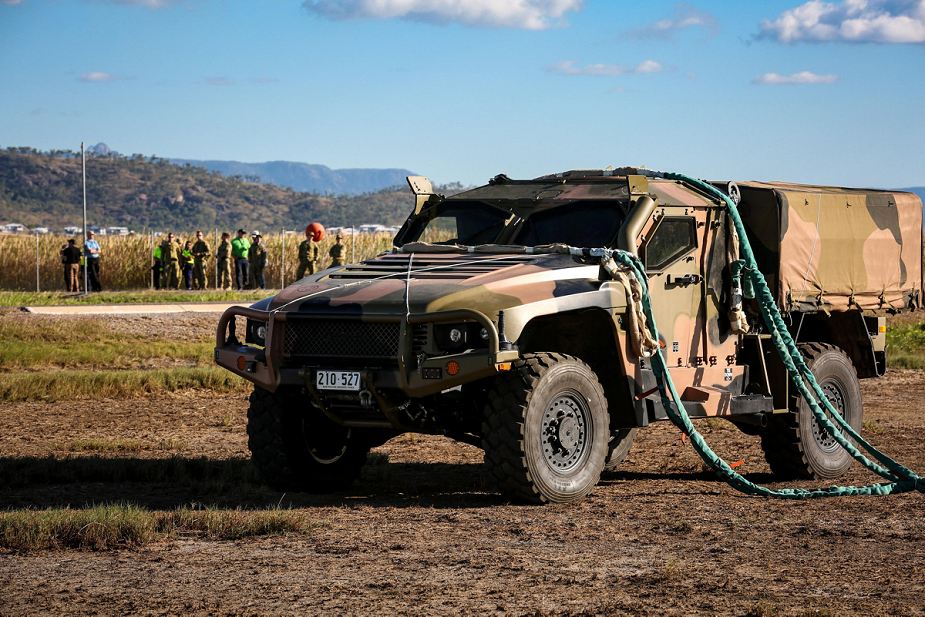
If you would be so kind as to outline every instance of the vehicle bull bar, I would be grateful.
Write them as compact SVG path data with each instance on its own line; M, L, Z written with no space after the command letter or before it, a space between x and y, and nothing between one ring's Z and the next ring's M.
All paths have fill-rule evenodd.
M276 326L281 322L287 321L288 313L235 306L228 309L220 316L216 331L215 363L270 391L275 391L280 383L278 362L281 354L268 353L263 349L247 345L238 339L235 322L237 316L266 323L265 349L283 349L283 329ZM408 384L410 370L413 365L408 333L409 326L427 323L448 323L462 321L476 321L488 331L488 363L492 364L514 360L517 356L517 351L508 348L507 340L502 341L497 325L484 313L470 309L455 309L446 311L401 316L402 347L397 356L400 364L403 384Z

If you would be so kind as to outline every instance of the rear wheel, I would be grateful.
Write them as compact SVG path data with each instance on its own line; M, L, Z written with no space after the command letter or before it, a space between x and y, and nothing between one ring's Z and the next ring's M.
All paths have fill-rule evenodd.
M251 395L248 413L248 445L252 455L252 460L264 482L275 488L319 493L330 492L349 486L358 476L371 446L364 436L334 423L318 410L310 406L296 389L281 389L274 393L256 387Z
M483 441L486 465L502 493L515 499L535 503L565 503L579 500L588 494L598 482L608 453L609 422L605 395L595 373L582 361L561 353L526 354L509 372L499 374L489 392L483 427Z
M830 433L817 422L809 406L801 396L796 396L789 413L771 418L771 422L762 433L762 446L767 460L774 474L782 479L807 478L831 480L843 476L849 469L853 460L849 453L840 445ZM842 350L832 345L817 343L799 344L807 364L829 401L855 430L860 430L863 416L863 406L857 374L852 362Z

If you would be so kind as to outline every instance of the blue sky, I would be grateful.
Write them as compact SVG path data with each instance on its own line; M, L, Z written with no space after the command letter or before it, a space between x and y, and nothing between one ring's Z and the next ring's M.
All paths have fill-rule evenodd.
M102 140L120 152L185 158L304 161L338 167L406 167L440 182L482 183L498 172L524 178L566 169L628 164L676 170L710 178L769 179L893 187L925 184L925 0L894 0L634 2L627 0L275 0L271 2L190 0L0 0L0 145L73 149Z

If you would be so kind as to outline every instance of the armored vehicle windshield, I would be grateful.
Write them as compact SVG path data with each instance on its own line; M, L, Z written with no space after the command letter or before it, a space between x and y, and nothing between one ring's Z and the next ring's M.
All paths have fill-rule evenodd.
M591 200L572 201L550 200L544 203L531 203L527 206L514 203L510 204L462 200L446 200L426 208L409 222L396 239L396 243L423 242L452 245L504 244L531 246L558 243L589 247L612 246L624 218L624 205L617 201Z

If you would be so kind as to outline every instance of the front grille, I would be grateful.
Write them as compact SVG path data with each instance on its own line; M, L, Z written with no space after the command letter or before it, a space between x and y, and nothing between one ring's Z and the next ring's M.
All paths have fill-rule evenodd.
M399 351L400 333L400 324L396 322L366 322L354 320L302 319L292 319L285 324L285 337L284 354L289 357L296 356L334 358L340 357L381 359L397 357Z

